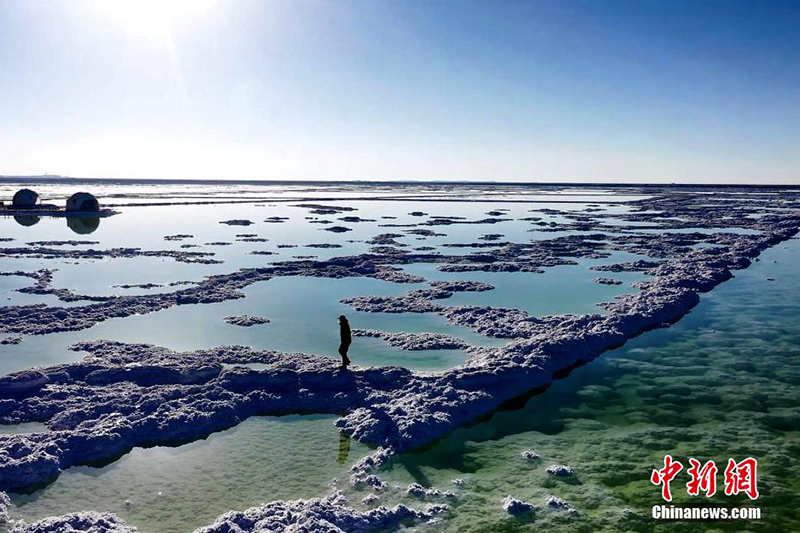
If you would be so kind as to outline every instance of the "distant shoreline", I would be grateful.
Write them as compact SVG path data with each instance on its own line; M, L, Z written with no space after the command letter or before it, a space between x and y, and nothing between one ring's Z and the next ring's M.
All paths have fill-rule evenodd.
M800 185L784 184L732 184L698 183L689 184L679 183L637 183L567 182L514 182L492 181L429 181L421 180L385 181L367 180L363 181L329 180L265 180L219 179L208 180L200 179L156 179L71 177L54 175L28 176L0 175L0 183L26 183L71 184L83 183L90 184L104 183L109 184L151 184L236 185L260 185L264 186L285 185L304 185L323 186L346 185L381 186L393 185L404 186L432 185L458 187L479 185L483 186L561 188L589 188L606 189L610 188L687 189L777 189L781 190L792 189L800 189Z

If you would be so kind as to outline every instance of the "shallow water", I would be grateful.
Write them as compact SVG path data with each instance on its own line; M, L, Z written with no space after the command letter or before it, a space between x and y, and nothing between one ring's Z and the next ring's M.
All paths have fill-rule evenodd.
M30 433L45 432L50 430L42 423L36 422L28 422L20 424L4 425L0 424L0 434L11 434Z
M420 217L410 216L415 204L383 201L337 202L357 210L334 215L315 215L305 208L294 207L295 203L260 205L242 204L232 208L226 205L195 205L137 208L122 208L120 214L102 219L96 231L87 235L77 235L64 224L64 219L46 218L33 227L20 226L11 219L0 219L4 235L15 241L0 243L0 247L26 247L30 241L95 241L99 244L55 247L68 250L109 249L117 247L211 253L208 258L224 262L220 264L186 264L164 257L142 257L111 259L80 259L0 258L0 266L3 270L55 268L54 287L67 287L81 294L101 295L155 292L166 289L120 289L114 285L153 283L164 284L185 280L197 281L209 275L231 272L237 269L267 266L277 261L293 260L298 256L313 256L320 259L368 252L372 245L364 242L379 234L392 233L402 235L396 239L408 249L419 246L430 246L445 255L464 251L441 246L447 243L469 243L488 233L503 233L505 241L528 242L533 239L551 239L568 233L532 232L530 223L519 219L532 215L529 211L534 206L551 204L507 204L508 211L497 217L511 220L490 224L459 224L420 227L436 232L435 237L406 234L408 224L416 224L430 220L430 216L457 216L472 220L488 218L487 212L498 208L492 204L438 201L426 203L419 208L427 215ZM251 226L227 226L219 221L241 219L254 221ZM244 242L236 235L254 234L268 242ZM332 233L323 229L335 225L350 228L347 233ZM366 222L345 222L338 219L346 216L358 216ZM558 208L583 209L585 204L557 204ZM184 239L169 241L163 237L177 234L192 235ZM312 248L308 244L337 244L340 248ZM286 217L282 223L264 223L268 217ZM560 215L546 215L548 221L564 222ZM267 251L273 255L251 255L255 251ZM316 220L328 220L330 224L315 224Z
M99 244L48 247L71 250L136 247L148 250L181 250L211 252L222 264L181 263L166 257L139 257L108 259L52 259L32 257L0 258L0 269L5 271L55 269L52 286L94 296L142 294L178 290L168 284L180 281L199 281L210 275L232 272L240 268L260 267L308 253L321 259L367 252L373 246L364 242L381 233L398 233L397 241L411 246L433 246L441 254L466 253L463 249L443 247L445 243L470 243L484 234L502 232L506 241L527 242L534 238L554 239L558 234L543 232L532 238L530 222L519 220L541 209L580 210L586 204L501 204L443 201L414 203L391 201L335 202L357 210L334 215L316 215L294 203L219 205L121 208L121 214L102 219L94 233L76 236L61 218L44 218L34 227L19 226L10 219L0 220L8 236L17 239L0 247L19 247L35 241L89 240ZM281 277L244 288L245 299L206 305L178 306L155 313L108 320L86 330L25 338L20 345L0 345L0 374L43 365L79 360L82 355L65 349L74 342L104 338L119 341L152 343L181 351L235 344L289 352L298 351L335 357L338 344L336 317L345 313L354 328L449 334L479 346L499 345L506 341L484 337L466 328L453 326L436 314L360 313L338 302L343 298L362 295L400 295L426 284L396 284L365 278L330 279ZM591 280L601 274L587 270L589 265L607 261L579 260L576 267L556 267L542 274L439 273L432 264L408 265L408 272L418 271L431 280L473 279L497 285L493 292L456 294L443 305L478 304L519 307L537 315L602 311L596 304L631 291L630 282L642 279L640 274L622 273L615 277L626 283L619 286L598 285ZM467 355L461 350L402 351L374 338L357 338L352 349L354 363L365 365L399 365L422 370L444 369L462 363ZM426 237L406 234L407 228L381 227L386 224L411 224L430 220L431 216L460 216L472 221L492 216L511 219L494 224L421 226L442 235ZM41 303L60 306L80 306L89 302L59 302L54 296L18 293L16 289L33 283L25 277L0 277L8 305ZM272 322L249 328L227 325L223 320L226 316L245 314L265 316ZM342 234L327 232L307 218L331 220L353 230ZM230 226L218 222L235 218L255 221L251 226ZM269 242L255 243L237 240L241 234L255 234ZM338 244L341 248L322 249L305 247L315 243ZM355 215L370 222L345 223L338 218ZM607 262L633 259L634 255L615 253ZM164 240L165 235L189 234L193 236L179 241ZM284 223L264 223L265 217L287 217ZM155 282L157 288L118 287ZM269 250L276 255L250 255L253 250ZM550 220L565 221L562 215L541 214ZM608 206L609 211L623 212L628 206ZM426 214L421 217L408 214L418 209ZM215 242L232 243L228 246L208 245ZM198 244L197 248L180 248L187 244ZM487 214L501 208L501 215ZM278 248L282 245L298 245L294 248Z
M631 283L647 280L648 276L638 272L609 273L590 270L591 266L638 260L645 256L615 251L610 257L598 260L594 259L576 258L578 264L547 268L543 274L474 272L464 273L439 272L433 264L417 264L404 267L406 272L424 277L430 280L454 280L467 278L495 285L495 290L479 293L471 292L457 293L447 300L447 305L488 305L496 307L508 307L524 310L534 316L540 316L560 314L606 313L597 303L613 301L617 296L636 292ZM624 282L620 285L606 285L592 281L600 277L612 278Z
M233 428L176 448L159 447L134 450L112 464L99 468L85 466L68 469L53 484L31 495L13 495L14 512L30 521L46 516L82 510L92 510L114 512L144 533L183 533L213 522L217 516L231 509L244 509L274 500L318 496L327 492L334 477L346 481L351 463L371 450L356 441L341 441L331 416L314 415L310 416L254 417Z
M0 276L0 306L5 306L28 305L40 303L46 303L50 305L62 305L54 295L37 295L17 292L17 289L23 288L31 285L33 281L29 278L20 276ZM17 269L8 269L8 271L13 271Z
M176 306L162 311L101 322L90 329L39 336L26 337L21 344L0 347L0 371L7 373L31 367L79 360L83 354L66 350L69 345L79 341L102 339L139 343L144 342L182 351L237 344L288 352L302 352L338 358L336 351L339 341L338 316L346 313L353 328L378 329L386 331L433 332L450 334L475 345L500 345L507 341L481 336L466 328L448 324L443 317L433 314L390 314L357 312L338 301L349 296L374 294L399 295L424 284L395 284L367 278L332 279L299 277L280 277L252 285L244 289L247 298L211 304ZM377 338L356 337L350 352L352 360L359 365L397 365L423 370L448 368L464 362L466 355L462 350L426 350L410 352L394 348ZM223 320L227 316L244 314L263 316L269 319L270 323L249 327L229 325Z
M800 515L795 504L800 493L800 396L797 391L800 384L800 334L795 321L800 312L800 241L793 240L787 245L766 251L755 265L703 297L701 303L686 318L668 329L650 332L578 369L528 401L520 410L499 412L485 422L455 432L423 453L405 455L395 462L386 478L393 483L417 482L456 490L459 496L448 520L421 529L439 531L534 531L544 529L562 531L799 531ZM759 506L764 514L760 522L666 522L655 525L648 519L652 505L661 504L660 489L649 483L650 470L662 467L664 454L671 454L688 468L688 457L717 461L719 492L710 502L723 506ZM724 465L730 456L740 460L750 455L758 459L760 498L752 504L746 498L722 495ZM500 501L509 494L540 507L532 520L513 519L503 512ZM688 478L684 471L672 484L676 504L704 504L705 497L688 497L684 485ZM563 498L578 512L574 514L542 508L547 495ZM572 478L555 478L544 471L552 463L566 464L577 470ZM532 464L519 455L526 450L535 450L544 460ZM450 479L466 478L463 488L452 487ZM625 508L636 513L625 519Z

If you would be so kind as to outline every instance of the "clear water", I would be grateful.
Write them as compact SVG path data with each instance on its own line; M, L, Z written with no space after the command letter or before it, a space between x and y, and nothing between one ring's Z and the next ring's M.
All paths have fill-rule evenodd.
M363 242L381 233L403 234L396 239L410 247L431 245L441 254L468 253L472 251L441 246L447 243L469 243L488 233L504 233L504 240L527 242L535 238L551 239L559 235L545 232L530 233L530 222L519 220L543 209L579 210L586 206L578 203L560 204L456 202L338 201L333 204L354 207L358 210L338 215L315 215L291 202L269 204L201 205L120 208L121 213L101 220L96 232L77 236L60 218L43 218L37 226L23 227L8 218L0 219L6 236L17 239L0 247L16 247L32 241L91 240L99 244L62 247L68 249L136 247L148 250L183 250L182 244L198 244L185 250L213 252L221 264L186 264L169 258L145 257L88 260L84 259L0 258L0 269L7 271L56 269L52 286L90 295L141 294L175 290L167 284L179 281L198 281L209 275L232 272L240 268L267 266L277 260L290 260L297 255L313 255L321 259L367 252L373 246ZM291 352L298 351L335 357L338 344L336 316L347 314L353 327L388 331L435 332L452 335L475 345L499 345L505 341L483 337L466 328L450 325L436 314L400 314L360 313L338 302L343 298L367 294L399 295L426 284L396 284L363 278L341 279L277 278L245 288L247 298L210 305L180 306L155 313L105 321L87 330L25 338L20 345L0 345L0 374L32 367L79 360L82 355L65 349L74 342L104 338L121 341L151 343L182 351L234 344ZM438 273L431 264L409 265L408 272L418 271L429 279L474 279L497 285L495 292L456 294L445 305L488 303L492 305L519 307L535 314L601 312L596 304L632 290L628 284L642 276L624 273L617 277L626 283L620 286L603 286L590 281L599 274L588 270L593 261L581 261L577 267L557 267L543 274ZM462 363L467 355L461 350L407 352L388 346L381 339L357 338L352 348L355 363L365 365L400 365L419 370L443 369ZM493 209L508 209L498 217L512 219L495 224L454 225L426 227L442 235L426 237L405 234L404 229L381 225L418 223L429 219L408 214L419 209L431 216L457 216L472 220L486 218ZM32 283L24 277L0 277L0 287L8 305L41 303L63 306L83 305L87 302L62 303L50 295L27 295L14 290ZM266 316L271 323L247 328L225 324L223 317L242 314ZM325 231L306 217L327 219L353 229L343 235ZM241 242L236 234L254 234L269 240L265 243ZM218 223L232 218L253 220L255 224L244 227ZM336 219L351 214L374 222L345 223ZM306 247L317 242L339 244L342 248L322 249ZM164 241L164 235L187 234L194 236L181 241ZM287 222L276 224L263 223L265 217L288 217ZM164 285L153 288L117 286L147 283ZM270 250L276 255L250 255L254 250ZM629 259L628 254L617 254L607 262ZM547 219L564 220L561 215L546 214ZM623 211L627 206L608 206L608 210ZM206 245L215 242L230 242L229 246ZM570 298L562 297L568 287Z
M233 428L176 448L158 447L134 450L112 464L98 468L84 466L70 468L49 486L31 495L12 495L16 515L30 521L46 516L63 514L80 510L90 510L114 512L144 533L183 533L213 522L217 516L231 509L244 509L277 499L309 498L325 494L336 477L346 483L351 463L371 451L356 441L343 441L333 424L334 416L310 416L262 417L252 418Z
M348 278L338 280L298 277L279 277L244 288L247 298L212 304L178 306L152 313L104 321L87 330L28 337L20 344L0 347L0 367L5 373L33 366L78 360L82 355L65 349L71 344L82 340L107 339L128 342L145 342L181 351L236 344L289 352L302 352L338 358L339 331L336 317L346 313L353 328L422 332L440 332L456 336L476 345L498 345L505 341L481 336L466 328L449 325L444 318L433 314L386 314L357 312L338 301L347 296L374 294L401 295L415 286L395 284L372 279ZM399 365L417 369L447 368L462 363L467 355L460 350L429 350L410 352L391 347L379 339L356 337L351 350L351 359L358 365ZM229 325L223 320L226 316L247 314L268 317L270 323L248 327Z
M430 280L449 280L462 279L467 275L473 280L492 284L496 287L493 291L457 293L447 301L449 305L489 305L497 307L509 307L524 310L534 316L576 313L606 313L597 303L612 301L618 296L635 292L630 283L647 280L648 276L637 272L608 273L589 270L591 266L638 260L645 256L615 251L610 257L602 260L588 259L576 259L577 265L560 266L548 268L541 274L519 273L494 273L484 272L456 273L440 272L432 264L417 264L406 267L405 271L411 274L420 275ZM622 281L623 285L605 285L592 281L599 277L608 277Z
M424 222L430 218L408 216L409 211L421 210L432 216L458 216L473 220L487 218L487 212L500 206L495 204L455 202L426 202L422 205L403 202L369 201L334 202L353 207L358 211L334 215L315 215L290 203L262 205L187 205L164 207L122 208L120 214L102 219L96 231L88 235L76 235L66 225L63 219L44 218L36 226L24 227L7 218L0 219L4 236L16 239L9 243L0 243L0 248L25 246L27 242L61 240L91 240L100 244L63 247L67 249L106 249L118 247L212 253L222 264L197 264L177 263L169 257L87 260L23 258L0 258L0 267L4 270L55 268L54 283L55 287L68 287L82 294L100 295L156 292L163 289L121 289L113 286L122 284L167 283L184 280L199 280L208 275L231 272L239 268L258 267L308 254L320 259L368 252L372 245L362 242L382 233L402 234L396 239L410 248L429 245L442 254L468 253L472 250L441 247L447 243L469 243L488 233L502 233L506 241L521 242L555 238L569 233L533 232L530 222L518 220L534 214L528 210L552 204L501 204L510 211L499 217L513 220L498 223L423 227L442 235L428 237L405 234L405 227L385 227L386 224L408 224ZM237 241L237 234L253 234L269 240L265 243ZM254 221L251 226L228 226L218 222L234 218ZM332 225L341 225L352 229L346 233L331 233L322 229ZM180 241L164 241L164 235L187 234L194 236ZM349 215L375 221L350 223L337 220ZM341 248L320 249L307 246L320 243L338 244ZM263 223L264 219L275 216L289 218L283 223ZM558 208L581 209L585 204L555 204ZM317 224L305 217L332 221L329 225ZM564 221L560 215L546 215L548 221ZM275 255L251 255L252 251L269 251ZM227 246L208 244L217 242L232 243ZM183 245L197 245L192 248L182 248ZM397 218L382 219L386 215Z
M800 393L800 365L800 333L795 322L800 310L800 240L763 253L762 260L702 298L701 304L679 323L667 329L650 332L576 370L543 393L530 399L521 409L496 413L488 421L460 430L423 452L401 456L385 477L393 483L417 482L449 489L452 478L466 478L450 518L423 530L446 531L800 531L800 514L795 503L800 495ZM655 524L647 519L652 505L661 504L660 489L649 483L650 470L663 466L663 456L669 453L688 466L688 457L716 461L723 468L728 458L757 457L761 498L754 504L741 497L727 497L721 492L709 501L720 506L760 506L763 516L761 522L668 522ZM514 519L503 512L500 501L509 494L541 507L532 521ZM548 495L563 498L579 512L574 515L542 508ZM543 471L552 463L568 464L578 472L573 478L556 479ZM687 496L681 475L672 485L676 504L704 503L702 499ZM529 463L519 455L523 450L534 450L543 456L542 463ZM625 508L637 513L631 519L622 518ZM718 488L723 486L722 472L718 474Z
M36 422L29 422L25 423L10 425L0 425L0 434L19 434L30 433L45 432L50 430L42 423Z

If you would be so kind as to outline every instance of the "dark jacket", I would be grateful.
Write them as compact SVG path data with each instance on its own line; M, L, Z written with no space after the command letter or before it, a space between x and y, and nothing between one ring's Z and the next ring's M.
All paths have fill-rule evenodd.
M341 343L349 345L352 341L351 336L351 332L350 327L348 322L342 321L340 324L340 333Z

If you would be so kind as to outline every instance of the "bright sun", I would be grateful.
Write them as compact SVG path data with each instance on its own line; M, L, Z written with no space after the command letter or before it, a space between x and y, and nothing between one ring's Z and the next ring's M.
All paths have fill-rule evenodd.
M94 5L99 12L104 13L115 22L130 32L149 37L160 37L177 25L181 25L189 20L212 10L216 0L95 0Z

